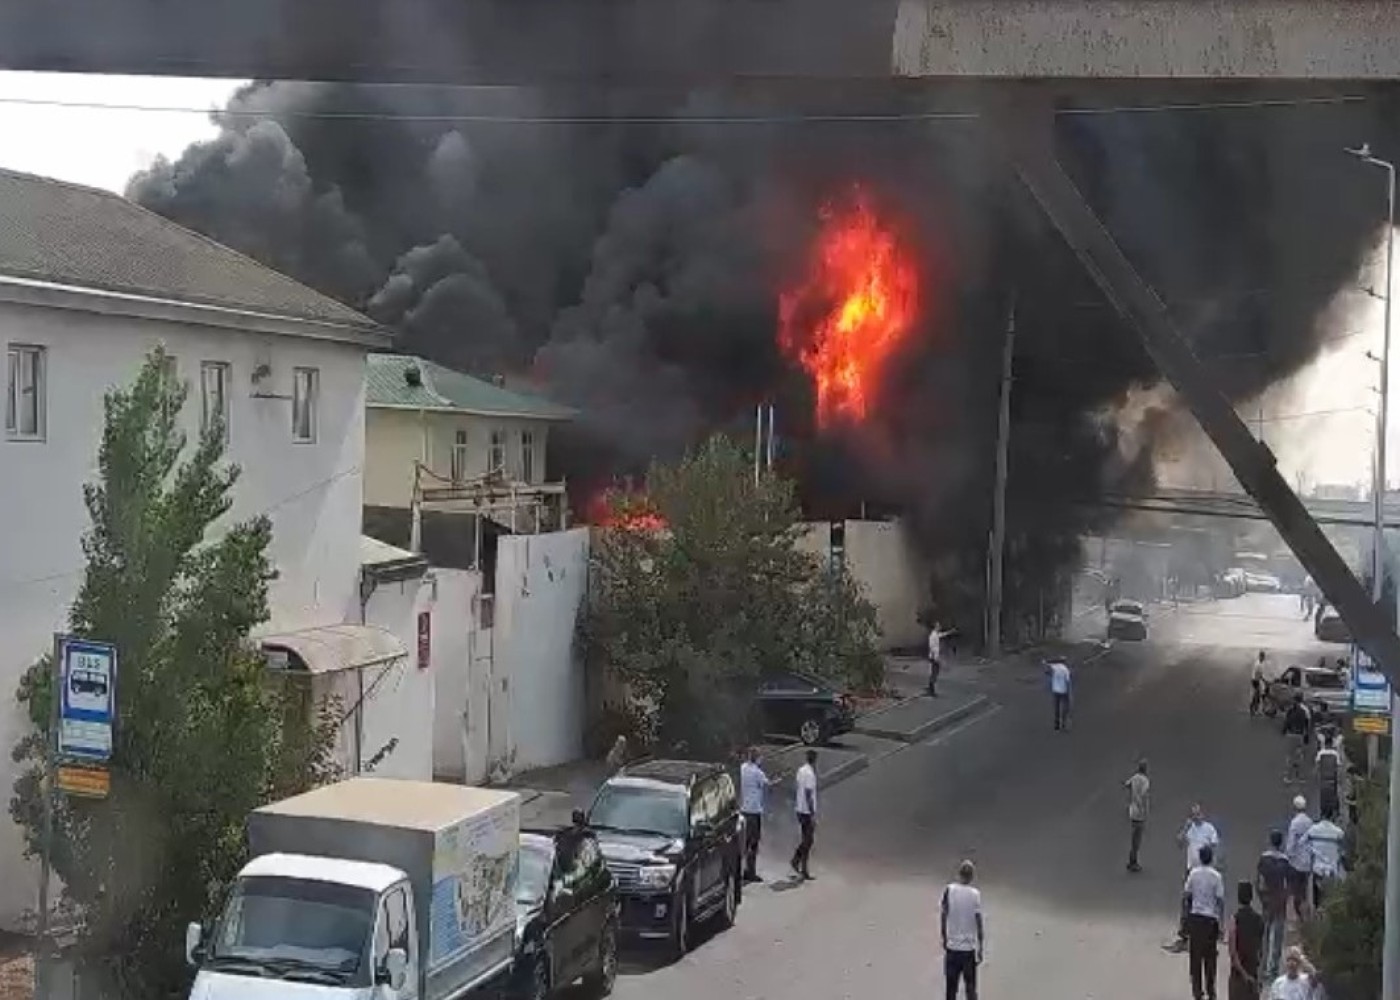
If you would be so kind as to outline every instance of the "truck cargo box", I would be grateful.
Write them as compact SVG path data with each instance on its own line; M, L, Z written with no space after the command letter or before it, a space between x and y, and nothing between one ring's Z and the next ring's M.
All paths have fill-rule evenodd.
M449 997L510 960L514 931L514 887L519 836L519 799L516 793L446 784L356 777L257 809L248 819L250 846L254 854L284 853L383 863L406 872L415 892L423 1000Z

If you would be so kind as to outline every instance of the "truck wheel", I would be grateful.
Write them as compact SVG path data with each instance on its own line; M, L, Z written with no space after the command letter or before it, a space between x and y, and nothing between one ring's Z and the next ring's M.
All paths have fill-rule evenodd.
M682 886L677 893L673 907L672 927L669 948L673 960L678 960L684 957L690 949L691 922L690 909L690 891L688 886Z
M595 998L604 998L612 995L617 971L617 933L616 926L610 923L604 930L599 943L596 969L584 978L584 989L587 996Z

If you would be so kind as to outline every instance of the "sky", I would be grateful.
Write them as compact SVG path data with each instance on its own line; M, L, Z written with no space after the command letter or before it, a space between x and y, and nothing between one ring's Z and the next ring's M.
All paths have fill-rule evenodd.
M105 76L0 71L0 135L25 137L23 141L0 144L0 167L40 174L122 193L130 176L148 165L158 155L176 158L189 144L218 134L207 112L221 108L243 80ZM1261 399L1240 409L1278 455L1281 468L1294 483L1370 483L1377 402L1378 366L1366 354L1382 352L1383 302L1360 289L1383 287L1383 246L1378 239L1377 252L1350 289L1342 290L1323 322L1326 335L1335 345L1289 383L1275 387ZM1400 434L1393 419L1387 451L1391 484L1400 483ZM1202 462L1184 461L1176 474L1168 470L1168 480L1200 480ZM1400 347L1396 344L1390 379L1400 390ZM1201 438L1184 451L1208 455L1214 450Z

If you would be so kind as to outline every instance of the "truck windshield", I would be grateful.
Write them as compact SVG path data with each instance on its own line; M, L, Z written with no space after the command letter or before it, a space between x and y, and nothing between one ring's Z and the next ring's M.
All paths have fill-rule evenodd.
M282 877L258 876L238 880L213 936L209 957L210 964L252 965L279 975L291 972L329 974L337 981L349 982L360 970L371 929L376 895L368 889L327 882Z
M688 832L687 794L683 791L637 785L608 784L601 789L589 815L589 824L594 828L657 834L673 838L684 837Z

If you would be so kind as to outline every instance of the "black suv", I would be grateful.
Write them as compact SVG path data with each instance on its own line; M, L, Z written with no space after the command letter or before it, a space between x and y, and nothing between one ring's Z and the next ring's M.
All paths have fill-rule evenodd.
M620 924L623 935L666 942L675 958L688 952L694 925L711 919L723 928L733 924L741 897L743 822L739 812L734 780L721 765L657 759L630 766L605 783L598 792L587 818L616 882L621 900Z
M762 678L759 696L765 734L797 737L806 745L826 744L831 738L853 731L855 723L854 711L848 698L815 679L795 672L768 673Z
M517 926L512 994L525 1000L542 1000L582 977L587 996L604 998L612 992L617 966L617 899L614 882L593 833L576 825L560 829L527 829L521 833L516 896Z

